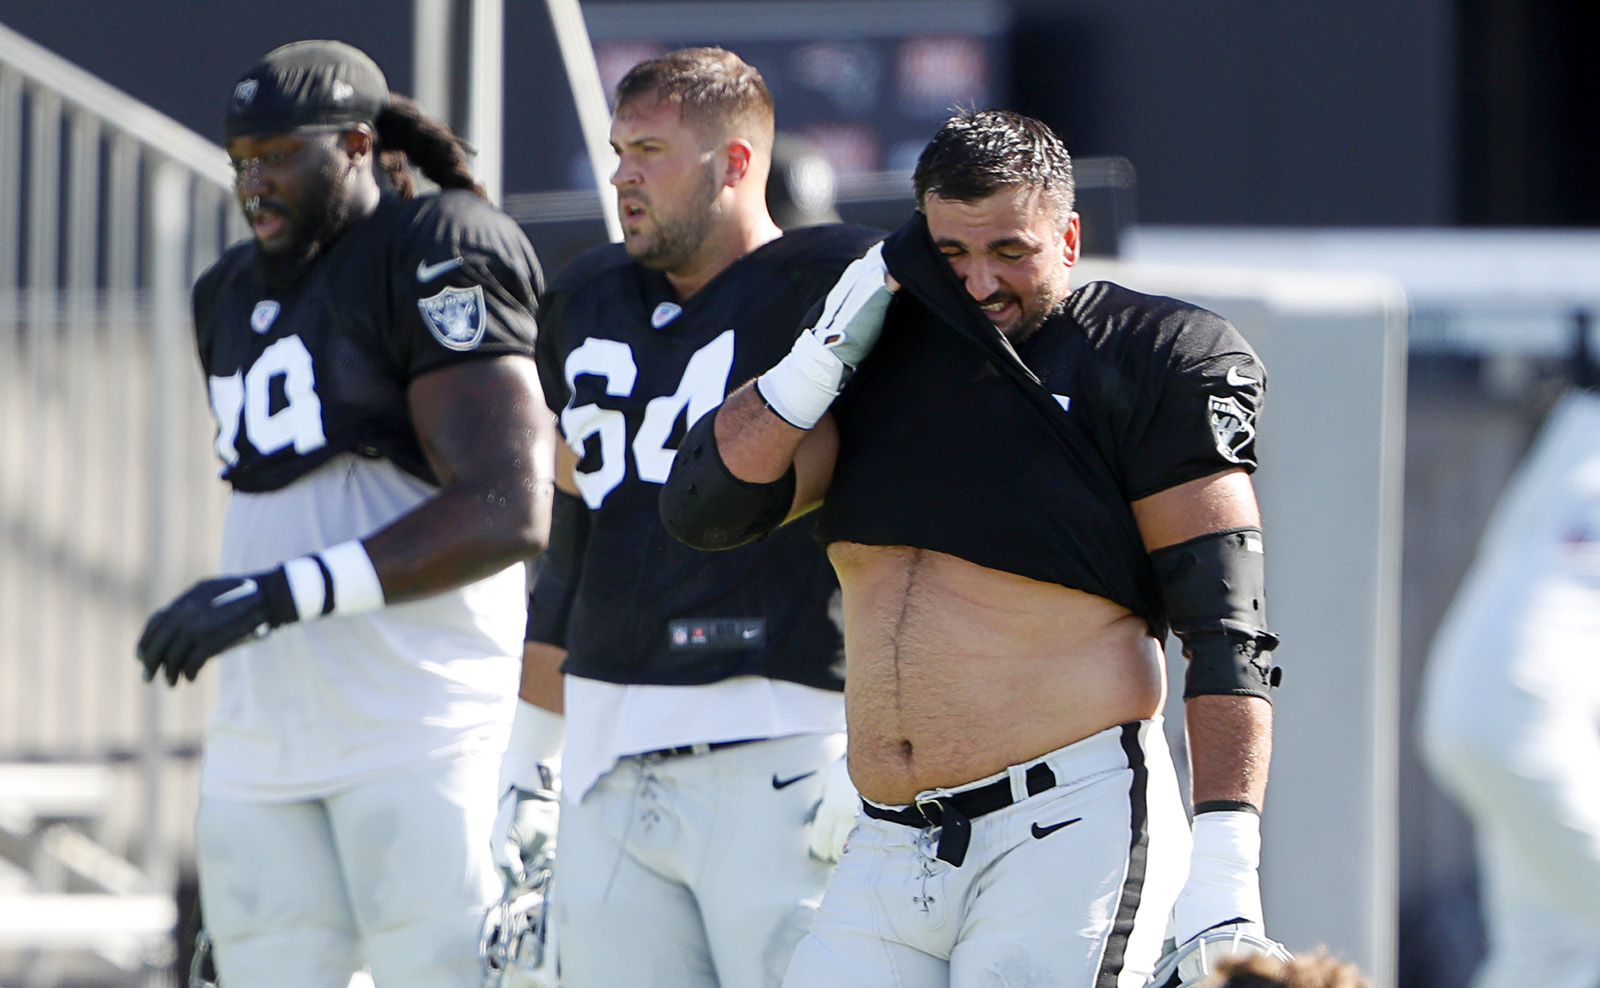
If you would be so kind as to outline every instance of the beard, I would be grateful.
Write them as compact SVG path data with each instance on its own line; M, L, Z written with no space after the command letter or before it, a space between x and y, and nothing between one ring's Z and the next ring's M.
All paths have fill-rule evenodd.
M1003 336L1014 345L1020 343L1032 335L1051 318L1063 311L1067 300L1066 292L1058 292L1055 285L1041 284L1028 297L1022 297L1009 292L997 292L982 300L979 304L990 304L1003 301L1016 301L1020 307L1019 317L1013 325L1001 330Z
M268 205L282 214L288 227L288 237L283 242L269 247L256 241L256 267L267 289L277 291L291 286L305 274L326 248L343 230L350 220L351 204L348 196L340 194L339 181L340 170L335 162L330 161L326 166L307 177L297 197L297 205L291 210L280 201L255 204L257 209ZM247 220L251 210L246 208Z
M625 237L625 248L630 256L645 266L662 271L678 270L687 265L704 242L720 210L718 196L721 186L713 164L707 164L682 213L670 217L657 215L653 233Z

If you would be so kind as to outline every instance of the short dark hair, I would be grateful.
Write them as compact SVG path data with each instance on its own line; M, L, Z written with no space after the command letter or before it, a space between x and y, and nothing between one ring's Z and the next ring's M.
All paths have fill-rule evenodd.
M760 151L770 154L773 144L774 114L772 97L760 72L733 53L719 47L696 47L676 50L635 65L616 86L614 103L618 112L627 104L643 100L666 101L676 104L683 119L699 128L704 136L719 139L734 134L747 137Z
M1045 123L1024 115L1003 110L961 110L948 119L922 152L913 175L916 198L920 207L929 193L944 199L967 202L985 199L1001 188L1020 186L1036 190L1057 209L1059 223L1064 226L1074 207L1075 191L1071 159L1061 140Z

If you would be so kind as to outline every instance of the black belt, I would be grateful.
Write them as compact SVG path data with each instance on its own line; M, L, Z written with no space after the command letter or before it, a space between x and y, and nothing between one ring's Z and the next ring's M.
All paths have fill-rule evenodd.
M918 828L940 827L937 857L959 868L964 861L971 838L971 820L1014 804L1011 781L1007 778L973 789L941 797L920 799L910 807L887 810L863 799L864 812L871 817ZM1027 795L1033 796L1054 787L1057 779L1047 763L1040 762L1029 768L1025 775Z
M705 754L717 750L746 744L762 739L748 738L736 740L704 743L696 743L647 751L636 755L639 759L647 761L659 761L684 756Z

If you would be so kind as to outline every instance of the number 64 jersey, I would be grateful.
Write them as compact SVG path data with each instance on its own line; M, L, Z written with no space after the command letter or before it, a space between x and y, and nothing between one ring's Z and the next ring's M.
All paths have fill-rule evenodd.
M406 392L412 381L437 369L506 354L532 354L540 273L532 250L515 222L467 192L450 191L413 200L388 199L330 244L293 285L269 285L260 277L253 242L234 246L201 277L193 292L197 345L218 427L216 445L231 492L221 535L220 573L248 573L275 567L286 559L371 534L438 492L412 422ZM230 650L217 662L218 701L208 730L201 791L218 797L251 800L313 798L362 777L442 755L504 747L516 685L527 595L520 564L454 590L368 612L297 624Z
M866 228L833 225L795 230L739 259L681 304L664 274L634 262L618 244L581 254L551 281L536 352L545 398L558 416L565 440L578 457L575 484L590 513L587 541L580 557L564 641L567 674L624 685L704 685L744 674L832 690L842 689L842 636L830 610L837 592L836 578L806 519L781 528L766 540L717 554L694 550L673 539L660 521L657 499L687 427L719 406L728 393L773 365L788 351L812 307L822 299L844 268L882 235Z

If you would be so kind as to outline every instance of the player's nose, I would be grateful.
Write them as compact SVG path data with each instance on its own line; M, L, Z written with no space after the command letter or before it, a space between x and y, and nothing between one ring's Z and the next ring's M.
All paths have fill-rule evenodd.
M1000 283L992 266L979 257L968 260L964 271L958 271L969 294L975 299L981 302L993 295L1000 287Z

